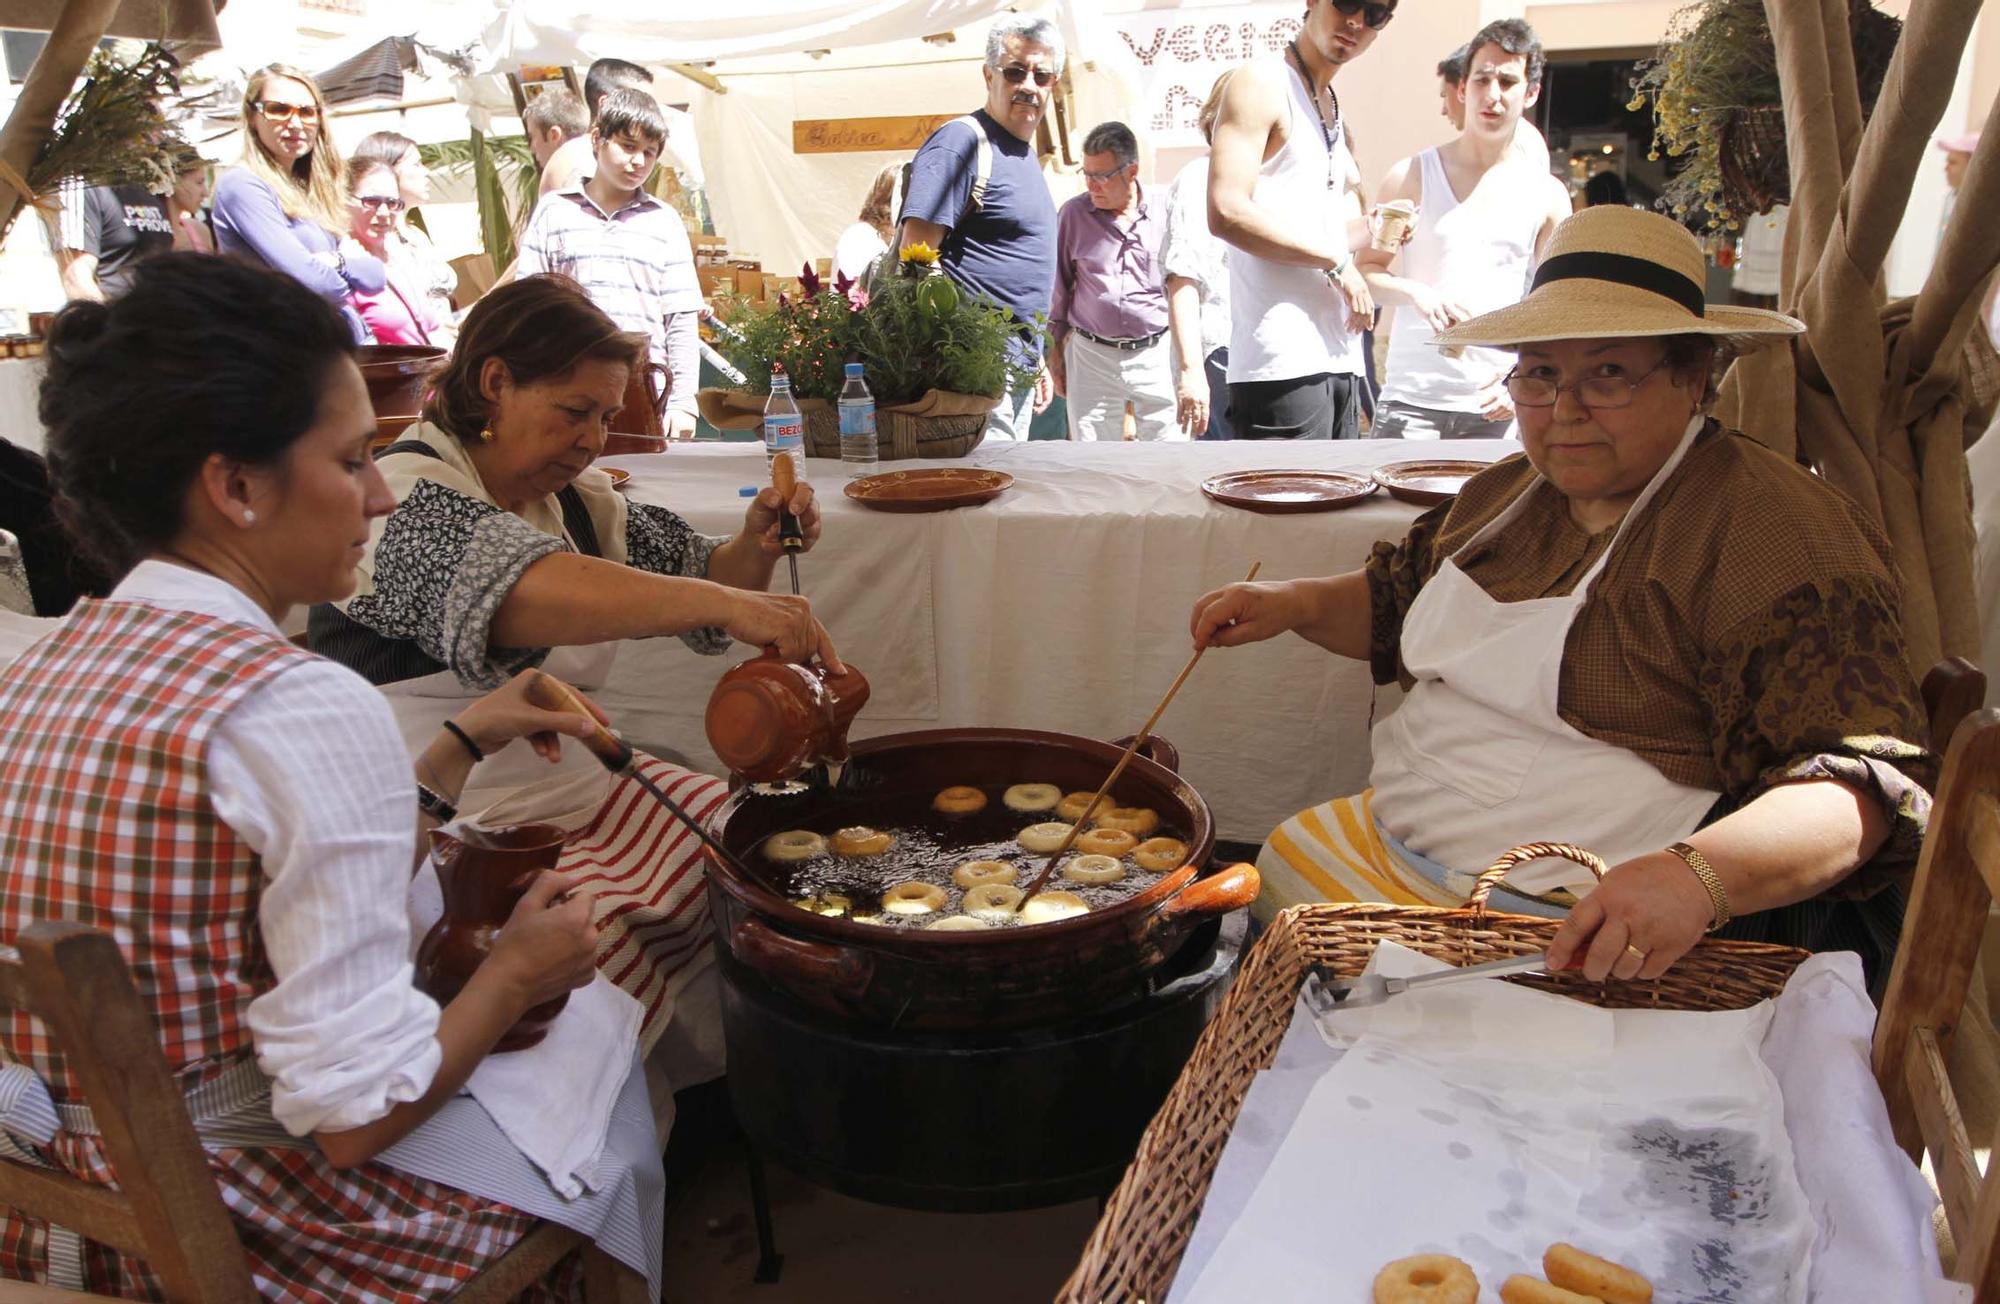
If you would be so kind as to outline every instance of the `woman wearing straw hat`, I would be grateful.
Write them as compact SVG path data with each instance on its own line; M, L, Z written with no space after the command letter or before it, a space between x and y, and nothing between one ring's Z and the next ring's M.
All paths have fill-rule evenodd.
M1928 808L1924 713L1901 647L1898 584L1886 539L1855 504L1797 465L1706 416L1718 352L1752 349L1802 332L1802 323L1773 312L1705 305L1700 247L1678 224L1638 210L1601 206L1559 225L1524 301L1441 332L1436 344L1502 347L1519 354L1508 379L1526 450L1469 480L1455 500L1420 517L1402 540L1377 544L1361 569L1320 579L1233 585L1200 598L1191 617L1195 645L1237 646L1292 631L1406 686L1402 706L1374 727L1370 789L1298 814L1274 832L1261 857L1266 910L1318 899L1456 906L1481 868L1515 844L1551 839L1591 847L1613 868L1599 887L1565 861L1523 865L1495 895L1496 909L1569 917L1549 953L1557 966L1578 958L1591 979L1659 976L1708 931L1823 949L1854 949L1885 975L1902 915L1896 874L1914 864Z

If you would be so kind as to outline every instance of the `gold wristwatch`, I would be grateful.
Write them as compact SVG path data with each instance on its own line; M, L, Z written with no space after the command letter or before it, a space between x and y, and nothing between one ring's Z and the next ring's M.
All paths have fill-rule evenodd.
M1682 859L1699 879L1709 896L1714 918L1707 931L1712 933L1727 923L1732 917L1726 890L1714 868L1700 851L1686 842L1677 842L1666 849Z

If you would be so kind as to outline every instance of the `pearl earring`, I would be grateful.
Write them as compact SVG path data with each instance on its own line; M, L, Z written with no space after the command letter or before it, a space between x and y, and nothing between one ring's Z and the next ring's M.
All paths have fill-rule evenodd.
M246 508L242 515L242 523L247 526L256 524L257 517L254 511Z

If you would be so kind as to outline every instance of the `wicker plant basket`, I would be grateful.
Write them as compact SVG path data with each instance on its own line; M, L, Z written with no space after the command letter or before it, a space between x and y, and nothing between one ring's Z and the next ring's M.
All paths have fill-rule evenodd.
M1285 910L1252 949L1232 988L1143 1137L1131 1166L1108 1201L1079 1263L1057 1297L1058 1304L1131 1304L1163 1301L1175 1277L1220 1157L1254 1077L1271 1063L1291 1021L1298 992L1308 971L1318 963L1343 976L1359 975L1379 942L1391 941L1459 966L1544 950L1560 921L1485 912L1485 897L1510 867L1555 854L1603 869L1595 856L1564 844L1530 844L1507 854L1482 876L1467 909L1359 905L1306 905ZM1703 941L1659 980L1591 984L1576 974L1508 979L1608 1008L1655 1008L1696 1011L1741 1009L1776 995L1807 953L1788 947L1711 939Z
M987 417L984 413L937 416L916 416L891 409L877 410L878 456L883 460L905 460L917 458L953 458L965 456L982 441ZM807 456L839 458L840 446L837 409L825 405L809 408L802 404Z
M1784 109L1779 104L1731 108L1720 132L1718 159L1726 207L1740 216L1770 211L1776 205L1790 203L1791 194ZM1871 0L1848 0L1848 27L1853 53L1857 88L1864 121L1872 113L1902 29L1902 21L1875 8Z

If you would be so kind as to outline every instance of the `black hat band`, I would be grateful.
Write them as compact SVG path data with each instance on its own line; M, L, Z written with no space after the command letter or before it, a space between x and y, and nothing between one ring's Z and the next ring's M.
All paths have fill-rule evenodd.
M1543 262L1535 272L1531 290L1552 282L1571 279L1595 279L1639 289L1673 300L1698 318L1704 316L1705 300L1702 287L1688 277L1647 259L1612 253L1586 251L1558 255Z

